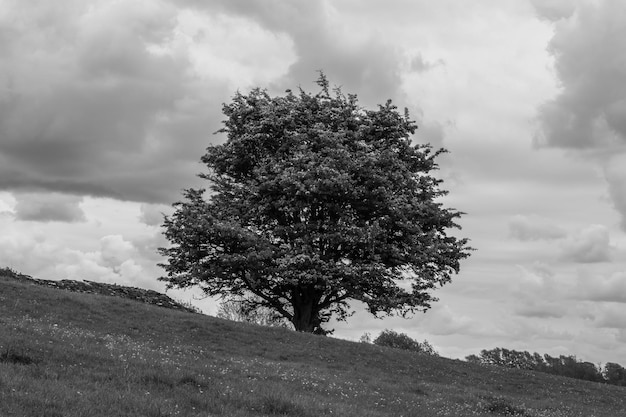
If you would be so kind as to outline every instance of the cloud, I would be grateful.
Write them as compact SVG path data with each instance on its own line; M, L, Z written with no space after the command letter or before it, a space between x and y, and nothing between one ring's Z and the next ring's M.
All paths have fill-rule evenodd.
M440 65L445 65L445 62L441 59L437 60L436 62L432 62L426 61L423 57L421 53L417 53L411 60L410 63L410 70L418 72L424 72L432 69Z
M564 259L580 263L587 263L608 262L611 258L611 254L614 248L610 244L610 238L608 229L602 225L592 225L568 237L561 245L562 255Z
M592 273L587 270L583 270L578 273L576 284L576 293L575 297L579 299L594 301L626 303L626 272L619 271L608 274L604 274Z
M140 215L139 220L143 223L149 226L159 226L163 224L164 219L164 215L169 215L172 211L172 207L170 206L150 204L140 204Z
M557 241L561 259L578 263L592 263L607 262L611 260L612 255L616 248L611 245L609 231L606 226L597 224L588 226L577 231L568 233L565 229L552 224L546 219L533 216L516 215L509 222L509 232L511 237L524 242L541 241Z
M233 21L221 22L223 29L213 36L187 37L188 22L182 9L166 1L139 1L129 5L118 2L61 0L53 5L43 2L11 2L0 18L4 32L0 33L3 63L0 69L0 190L51 191L153 203L170 203L179 196L183 188L200 186L203 182L195 176L202 168L198 162L207 145L224 139L211 134L221 127L221 104L234 92L240 73L226 74L220 71L223 66L207 65L216 54L210 47L226 43L222 37L235 32ZM247 46L250 36L267 45L282 42L267 31L259 30L228 40L229 48L243 56L260 42ZM290 61L289 54L281 55L279 49L271 55L272 70L285 69ZM254 74L257 59L261 59L259 51L249 56L248 72ZM274 73L258 71L269 76Z
M15 196L16 202L14 210L16 220L46 222L54 221L71 223L76 222L83 222L86 220L85 215L80 206L83 197L73 196L55 193L36 194L28 193L17 193Z
M399 50L373 30L355 29L342 24L342 18L330 2L273 2L257 6L242 1L139 1L130 6L119 2L62 0L52 5L42 2L12 2L0 19L3 64L0 70L0 190L47 191L152 203L171 203L186 188L204 185L195 175L203 169L198 162L207 145L224 140L221 136L210 135L221 127L221 105L237 90L259 85L278 91L299 86L314 91L315 70L324 69L332 83L343 86L346 92L358 92L362 102L370 106L392 98L403 101L400 72L405 60Z
M516 288L519 292L528 294L530 292L533 298L537 297L539 293L551 292L555 288L556 284L554 274L549 267L542 263L535 263L530 267L526 267L522 265L516 265L517 273L515 277L517 288Z
M164 290L164 286L155 279L160 272L153 259L145 258L130 242L118 235L108 235L95 242L96 247L74 248L68 247L65 241L55 242L47 239L43 236L20 236L14 234L10 236L0 236L0 265L13 267L19 271L37 277L47 279L64 279L89 280L127 285L160 290ZM52 226L46 226L46 233L57 229ZM66 227L81 227L77 223ZM35 252L37 256L31 256Z
M431 311L422 317L417 318L421 331L422 330L433 335L441 336L462 333L466 334L479 331L479 325L467 316L459 314L452 310L448 305L442 304L436 304Z
M622 329L626 330L626 304L612 304L604 307L601 312L596 318L594 324L599 327L606 328Z
M541 262L536 262L530 266L516 265L517 273L514 277L514 282L512 295L517 301L515 311L517 315L528 317L547 318L555 318L562 317L565 313L561 303L564 297L564 289L552 268Z
M619 329L616 336L616 340L622 344L626 343L626 329ZM619 346L620 349L623 346Z
M110 235L100 238L100 250L99 252L101 260L101 264L117 271L125 261L132 260L135 250L132 244L124 239L122 235Z
M539 17L551 21L556 21L571 16L576 8L576 0L530 0L536 10Z
M613 203L614 208L621 214L621 228L626 231L626 154L622 154L620 155L616 155L609 159L606 164L604 170L605 178L608 184L609 190L609 194Z
M315 70L324 70L332 84L341 86L346 93L358 92L360 101L369 107L384 102L388 97L400 101L404 98L401 88L402 79L400 74L404 60L398 48L380 36L374 28L370 29L364 26L354 27L350 26L332 3L301 1L254 4L243 1L221 0L208 3L195 0L187 0L184 4L199 11L220 12L247 18L278 34L287 34L292 41L296 60L290 66L286 74L274 83L274 90L279 91L299 85L308 91L318 88L312 83L316 77Z
M539 303L533 303L522 306L518 308L515 312L516 314L521 316L528 317L543 319L552 318L561 318L565 316L567 312L565 308L561 305L553 303L547 303L541 302Z
M534 140L538 147L556 147L580 152L585 151L584 156L596 159L604 168L610 194L616 210L620 213L622 230L626 230L626 175L623 168L626 151L626 64L622 51L626 50L626 3L620 0L607 0L602 2L582 1L568 5L563 1L533 2L539 14L554 21L554 35L550 42L548 49L554 58L556 72L561 88L559 94L539 107L538 117L540 128Z
M558 239L566 236L566 232L561 228L552 224L549 220L533 216L515 215L509 222L509 231L511 236L516 239L523 241L550 240Z
M555 24L555 34L550 43L549 50L555 59L555 67L563 89L557 97L544 105L540 112L543 134L538 140L539 145L573 148L607 147L619 142L623 144L626 140L626 125L624 118L626 107L626 64L621 53L626 47L626 4L619 0L609 0L601 2L583 2L569 19Z

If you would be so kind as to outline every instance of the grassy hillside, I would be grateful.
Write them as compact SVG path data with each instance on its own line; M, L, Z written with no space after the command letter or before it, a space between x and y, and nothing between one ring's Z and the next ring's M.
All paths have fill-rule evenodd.
M525 371L485 367L468 363L289 331L231 322L207 316L165 309L147 304L107 296L75 293L18 282L7 277L0 277L0 416L82 417L87 416L290 416L297 417L332 416L489 416L506 415L529 416L626 416L626 389Z

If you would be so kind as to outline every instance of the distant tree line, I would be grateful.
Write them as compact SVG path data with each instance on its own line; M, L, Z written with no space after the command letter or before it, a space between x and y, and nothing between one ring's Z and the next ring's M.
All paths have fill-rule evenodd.
M489 350L482 350L480 355L470 355L465 358L469 362L487 365L493 365L538 371L561 376L621 386L626 386L626 369L617 363L608 362L602 367L589 362L580 361L574 356L565 356L553 357L547 354L532 353L501 348L496 348Z

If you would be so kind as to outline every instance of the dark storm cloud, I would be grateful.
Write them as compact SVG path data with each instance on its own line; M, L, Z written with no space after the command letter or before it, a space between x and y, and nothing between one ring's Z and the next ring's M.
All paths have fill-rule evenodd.
M79 205L82 199L80 197L51 193L41 194L17 193L15 196L16 200L15 211L15 220L47 222L54 221L72 223L86 221L85 216L83 211Z
M224 139L210 134L221 127L221 103L228 100L234 91L225 80L200 77L193 70L189 48L166 49L180 33L176 16L185 4L197 13L228 14L247 19L271 32L285 34L292 40L297 58L284 77L267 86L276 91L301 85L307 91L315 90L316 70L323 69L333 84L342 86L346 93L357 92L364 105L372 106L392 97L402 102L399 55L396 49L367 31L348 33L330 7L321 2L270 2L224 1L210 2L188 1L156 1L127 4L103 1L77 2L66 0L60 2L18 2L1 18L0 46L4 62L0 70L0 190L49 190L78 195L91 195L151 203L170 203L179 196L182 188L204 185L194 176L203 169L197 162L207 145Z
M69 193L111 197L116 199L152 202L172 202L183 188L197 184L195 175L201 168L197 163L205 147L215 138L210 134L219 128L220 106L228 91L218 82L201 84L190 74L188 57L182 53L157 53L150 48L168 43L174 35L176 10L162 2L138 2L131 5L108 2L60 2L64 5L20 2L15 4L2 25L11 37L0 42L6 53L0 73L0 190L50 190Z

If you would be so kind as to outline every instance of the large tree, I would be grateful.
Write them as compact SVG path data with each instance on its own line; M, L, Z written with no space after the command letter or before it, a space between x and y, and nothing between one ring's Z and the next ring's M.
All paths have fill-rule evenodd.
M425 311L435 299L429 291L451 281L451 274L459 272L459 261L470 254L466 239L448 235L449 229L460 228L456 221L462 213L454 209L444 208L438 199L447 193L431 172L438 168L434 158L446 150L433 150L429 144L412 144L411 137L417 127L405 110L402 115L390 101L373 111L359 107L356 95L344 95L339 88L332 89L322 73L317 81L321 91L313 95L300 89L297 95L288 89L283 96L271 97L267 91L257 88L246 94L237 93L223 109L226 119L220 132L228 134L225 144L209 147L201 160L210 169L199 176L209 181L210 192L205 196L205 189L186 189L185 200L174 204L176 212L164 220L164 233L172 245L159 251L169 260L163 266L168 276L160 278L172 287L200 286L207 295L244 298L251 304L271 308L291 321L297 331L325 333L321 326L334 315L341 321L351 314L349 300L360 300L373 315Z

